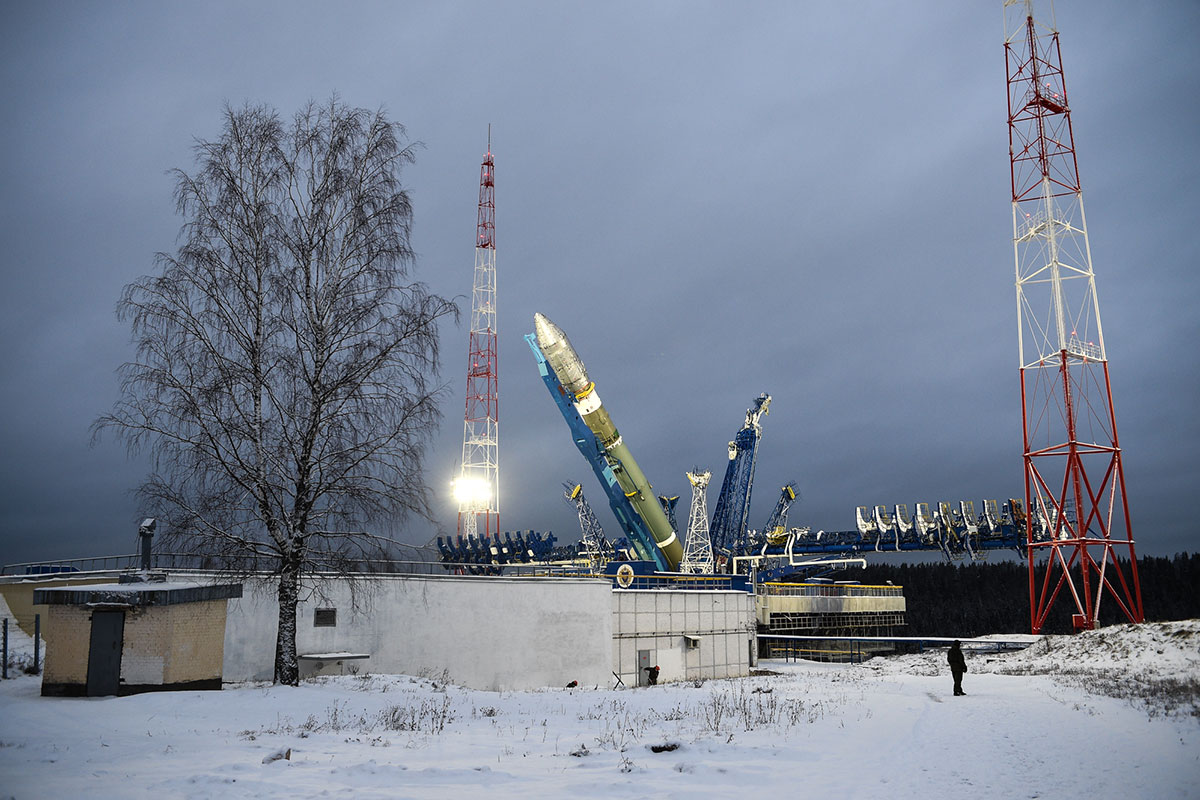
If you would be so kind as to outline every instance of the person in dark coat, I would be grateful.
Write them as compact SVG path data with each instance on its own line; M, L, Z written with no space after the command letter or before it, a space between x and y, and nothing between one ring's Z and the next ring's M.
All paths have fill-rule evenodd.
M955 640L949 650L947 655L947 659L954 679L954 696L961 696L965 695L961 685L963 675L967 670L964 656L961 649L960 642Z
M644 668L648 675L648 685L656 685L660 669L656 664L655 666Z

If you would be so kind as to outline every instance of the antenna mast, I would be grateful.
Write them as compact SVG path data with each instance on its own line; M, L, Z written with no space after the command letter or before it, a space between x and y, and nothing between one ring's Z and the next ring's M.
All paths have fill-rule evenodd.
M453 487L458 506L458 534L493 536L499 533L498 471L498 348L497 344L494 201L494 161L490 146L491 133L489 124L487 152L481 165L474 275L468 355L463 453L460 474Z
M1023 429L1027 543L1032 631L1039 634L1057 597L1065 593L1075 605L1075 629L1092 629L1097 625L1102 596L1109 596L1129 622L1142 622L1143 611L1103 334L1089 245L1057 28L1034 19L1032 0L1004 1L1014 244ZM1046 528L1049 537L1033 536L1040 525ZM1039 577L1038 555L1047 556Z

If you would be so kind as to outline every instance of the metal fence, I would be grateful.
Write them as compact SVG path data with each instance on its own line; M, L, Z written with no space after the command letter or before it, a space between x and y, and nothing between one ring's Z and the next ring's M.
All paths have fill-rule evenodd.
M762 647L764 657L789 661L797 661L801 660L822 662L845 663L863 663L864 654L861 640L853 639L842 640L834 639L814 639L810 641L801 641L786 639L759 634L759 638L763 643Z
M833 661L859 663L875 655L882 655L900 651L924 652L927 648L944 648L959 640L963 651L975 653L1002 652L1024 649L1033 643L1035 637L1023 637L1011 639L970 639L958 640L948 637L882 636L840 636L772 634L759 632L758 636L764 657L788 660Z

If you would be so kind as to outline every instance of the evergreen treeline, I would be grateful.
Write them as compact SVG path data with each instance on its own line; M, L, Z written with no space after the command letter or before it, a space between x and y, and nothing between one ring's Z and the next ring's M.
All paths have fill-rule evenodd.
M971 637L993 633L1029 633L1030 627L1028 566L1023 560L992 563L927 563L869 566L864 570L846 571L835 578L850 579L866 584L885 584L889 581L903 587L907 608L904 635ZM1146 622L1200 618L1200 553L1184 553L1169 557L1139 557L1138 570ZM1055 634L1072 632L1071 618L1075 607L1064 586L1052 609L1042 633ZM1101 601L1100 623L1107 625L1128 621L1107 591Z

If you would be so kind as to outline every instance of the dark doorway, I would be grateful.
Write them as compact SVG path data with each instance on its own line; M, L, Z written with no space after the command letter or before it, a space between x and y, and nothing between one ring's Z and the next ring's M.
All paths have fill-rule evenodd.
M654 666L655 651L649 650L638 650L638 667L637 686L645 686L649 685L649 675L648 670Z
M87 678L87 696L118 695L119 688L124 622L125 615L123 610L107 611L93 611L91 628Z

